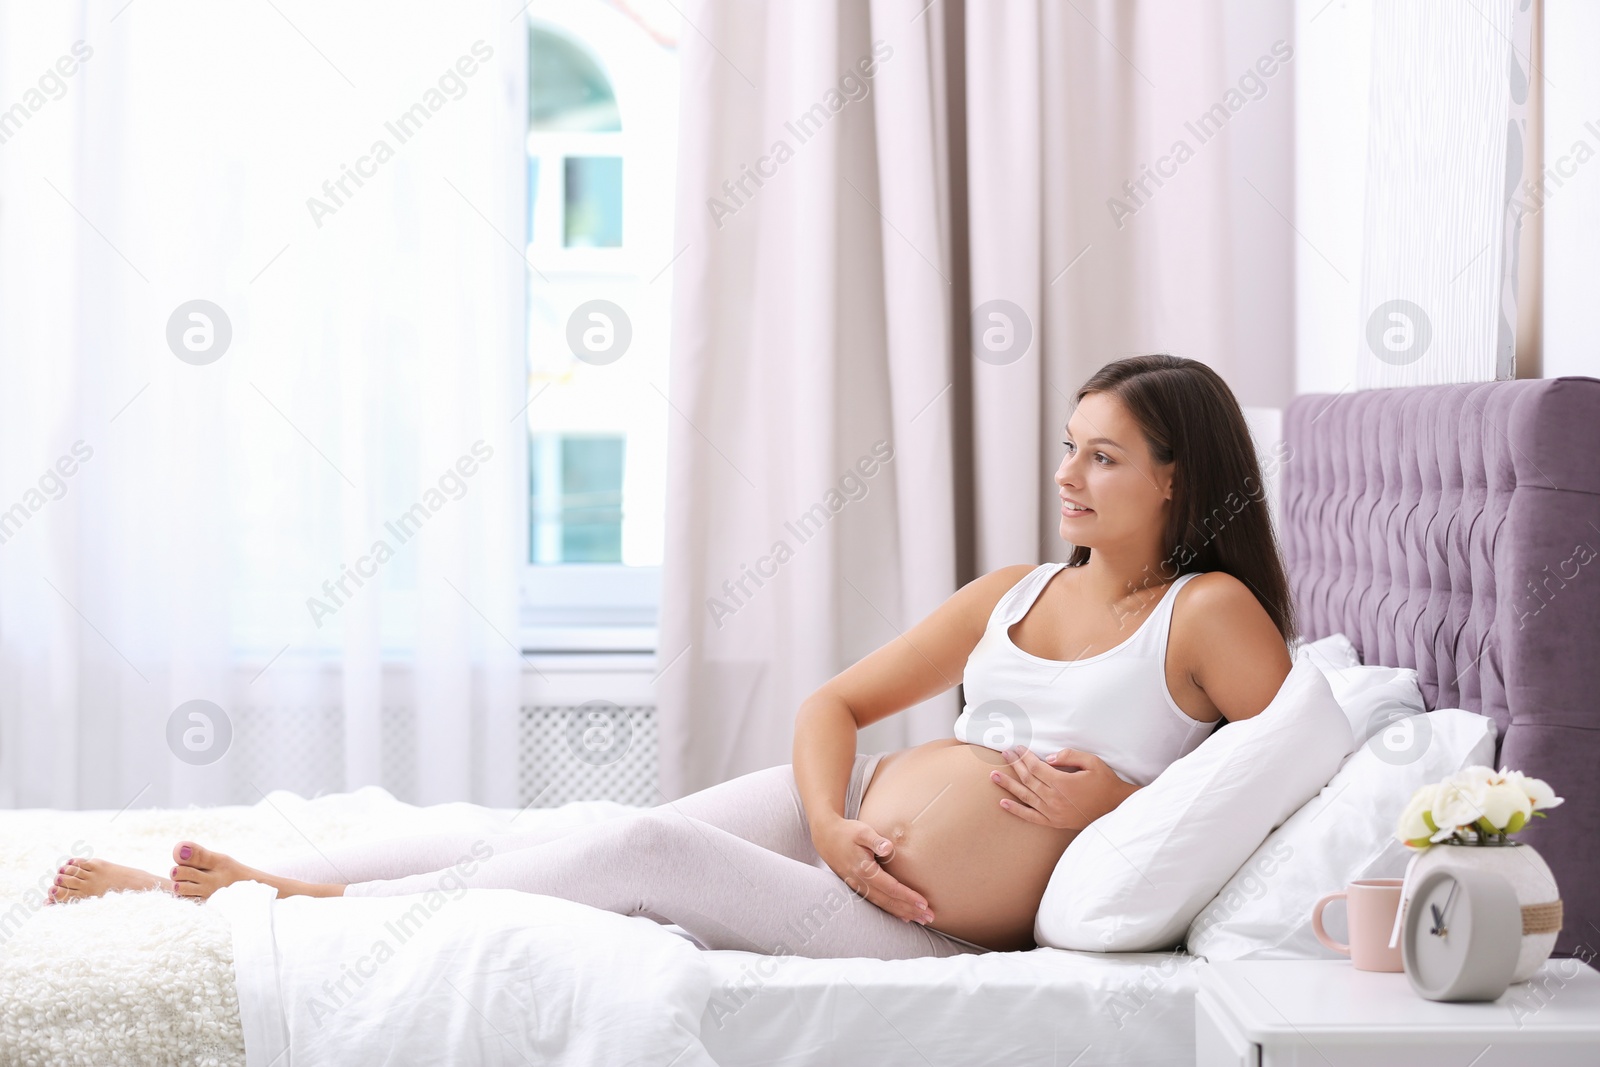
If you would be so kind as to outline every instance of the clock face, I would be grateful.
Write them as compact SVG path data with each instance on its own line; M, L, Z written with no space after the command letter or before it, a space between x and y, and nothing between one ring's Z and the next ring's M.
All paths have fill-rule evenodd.
M1442 876L1430 882L1425 893L1413 898L1407 907L1416 911L1417 926L1412 939L1413 963L1418 981L1423 987L1443 991L1454 985L1463 970L1472 935L1472 912L1470 895L1461 891L1461 883L1457 878L1441 872Z
M1509 882L1497 873L1442 865L1425 873L1407 900L1402 933L1402 956L1405 971L1414 990L1425 998L1444 1001L1494 1000L1506 990L1518 959L1522 940L1520 906Z

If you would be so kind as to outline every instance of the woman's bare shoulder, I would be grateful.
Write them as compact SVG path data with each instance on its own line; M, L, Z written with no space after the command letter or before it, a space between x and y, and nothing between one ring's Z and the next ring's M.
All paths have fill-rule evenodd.
M1238 578L1221 570L1199 574L1180 589L1174 602L1169 650L1222 715L1233 721L1259 713L1277 692L1292 665L1284 639L1254 591Z
M1040 565L1024 563L1004 566L983 574L956 590L946 602L941 611L945 613L944 624L965 630L974 644L986 627L989 619L1001 599Z

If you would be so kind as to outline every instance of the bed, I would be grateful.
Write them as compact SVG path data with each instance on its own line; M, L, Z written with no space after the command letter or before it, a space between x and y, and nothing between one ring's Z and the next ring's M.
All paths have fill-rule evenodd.
M41 875L83 850L161 870L176 838L227 840L238 854L270 858L359 836L467 825L490 833L538 819L578 825L627 813L625 806L597 800L519 814L456 804L413 809L376 788L310 800L279 792L250 807L181 811L0 811L0 1063L178 1063L425 1062L419 1042L449 1040L453 1062L731 1064L939 1063L1192 1064L1195 989L1206 960L1182 951L1108 954L1050 949L926 960L819 960L700 949L680 930L534 895L474 890L430 919L427 969L376 968L376 977L352 978L362 940L395 918L381 911L348 912L333 929L313 901L275 910L235 885L202 909L155 894L123 894L64 909L38 909ZM1600 932L1600 858L1587 848L1600 837L1600 661L1592 654L1600 625L1600 585L1593 564L1600 526L1600 380L1563 378L1300 396L1285 411L1280 534L1306 640L1346 633L1367 662L1417 669L1429 708L1460 707L1492 717L1499 728L1498 761L1562 785L1563 817L1525 830L1559 880L1567 912L1556 955L1590 954ZM317 1003L341 1013L320 1056L285 1056L290 1041L323 1024ZM280 979L298 960L337 991L300 996ZM535 931L520 942L505 935L512 923Z

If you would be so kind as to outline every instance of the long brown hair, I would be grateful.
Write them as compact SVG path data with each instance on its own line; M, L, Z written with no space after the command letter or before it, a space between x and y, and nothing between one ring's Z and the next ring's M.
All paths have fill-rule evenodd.
M1077 402L1093 391L1115 396L1140 426L1156 464L1174 463L1172 505L1162 543L1165 547L1160 581L1169 581L1192 571L1225 571L1244 583L1258 598L1288 645L1297 634L1288 580L1264 495L1265 485L1249 431L1235 396L1220 376L1205 363L1164 353L1127 357L1105 365L1085 382L1076 395ZM1067 566L1081 566L1089 560L1091 548L1074 545Z

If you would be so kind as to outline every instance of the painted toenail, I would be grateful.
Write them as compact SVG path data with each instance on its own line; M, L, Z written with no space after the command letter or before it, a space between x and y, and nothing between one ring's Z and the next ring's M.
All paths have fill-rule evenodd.
M180 851L180 858L186 860L191 857L191 848L188 846L184 846Z

